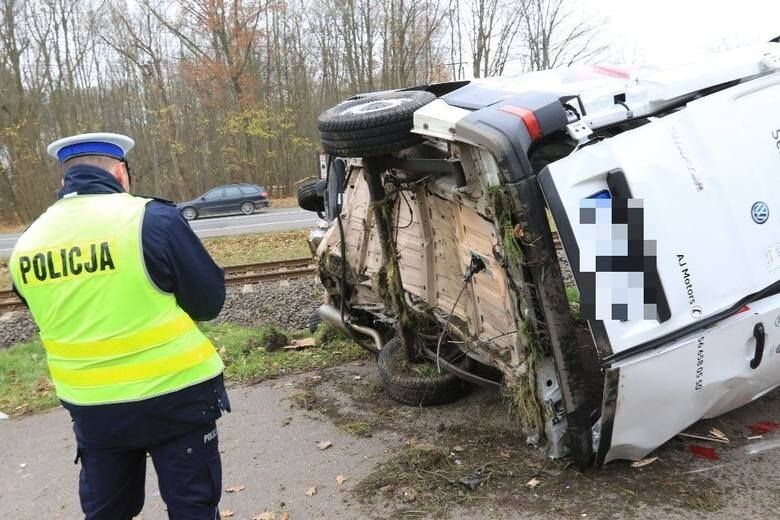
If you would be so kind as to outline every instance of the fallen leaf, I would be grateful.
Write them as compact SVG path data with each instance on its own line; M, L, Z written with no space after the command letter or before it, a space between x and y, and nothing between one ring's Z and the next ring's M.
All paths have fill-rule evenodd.
M715 461L720 459L714 448L710 447L706 447L695 445L689 445L688 447L692 454L697 457Z
M507 460L511 458L511 453L507 451L501 451L499 454L500 457Z
M314 496L317 492L317 488L315 487L309 487L305 492L306 495L310 497Z
M535 489L541 482L541 480L540 480L535 477L526 483L526 486L530 487L531 489Z
M712 428L709 433L715 437L728 441L729 440L725 433L716 428Z
M245 485L238 485L234 486L226 487L225 491L228 493L237 493L245 489Z
M227 509L228 510L222 510L220 513L220 517L223 518L233 517L235 513L233 512L235 511L231 510Z
M633 462L631 465L632 468L640 468L651 464L658 460L658 457L650 457L652 458L647 458L637 461Z
M762 421L753 424L749 427L753 435L757 435L769 433L773 432L780 429L780 424L774 421Z
M341 485L345 483L348 479L348 478L343 475L339 475L336 477L336 481L338 485Z
M464 449L463 447L458 445L458 446L453 447L453 451L459 453L464 451Z
M252 520L276 520L276 514L273 512L269 511L265 511L259 515L252 517Z
M391 494L395 491L395 487L392 483L387 485L380 487L380 491L386 494Z
M326 450L332 446L332 442L327 440L325 441L321 441L317 442L317 447L322 451Z

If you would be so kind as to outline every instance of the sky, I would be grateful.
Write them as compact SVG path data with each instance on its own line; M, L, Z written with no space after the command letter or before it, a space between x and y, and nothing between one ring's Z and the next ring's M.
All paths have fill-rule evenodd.
M578 11L594 21L604 20L604 43L611 43L607 55L608 61L662 65L673 65L689 62L715 51L743 46L768 40L780 35L780 0L573 0L579 7Z

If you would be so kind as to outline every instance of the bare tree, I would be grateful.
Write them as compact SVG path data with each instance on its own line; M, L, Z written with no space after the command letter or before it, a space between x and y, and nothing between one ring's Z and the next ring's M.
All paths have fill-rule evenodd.
M544 70L561 66L567 66L579 61L590 60L602 53L606 47L596 44L598 28L593 22L576 17L572 10L570 0L525 0L522 6L522 17L524 21L524 41L527 52L526 70Z

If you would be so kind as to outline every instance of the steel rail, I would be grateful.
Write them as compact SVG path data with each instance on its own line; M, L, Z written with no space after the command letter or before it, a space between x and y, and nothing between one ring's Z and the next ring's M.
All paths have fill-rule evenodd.
M287 279L312 275L316 272L313 258L296 258L294 259L237 265L223 267L226 285L250 284L260 282ZM0 313L21 309L25 307L12 290L0 290Z

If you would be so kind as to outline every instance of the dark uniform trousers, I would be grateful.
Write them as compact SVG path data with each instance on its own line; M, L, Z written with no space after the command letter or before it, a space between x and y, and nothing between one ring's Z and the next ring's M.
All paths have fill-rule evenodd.
M78 455L82 465L79 482L81 504L87 520L129 520L140 513L144 506L147 452L153 463L157 474L161 495L167 507L169 518L173 520L211 520L219 518L217 508L221 494L221 467L216 422L165 443L145 449L125 450L94 450L79 448Z
M160 492L171 520L213 520L219 518L218 505L220 499L222 475L216 420L223 410L230 410L221 375L216 379L176 393L139 402L95 407L77 407L64 403L73 416L78 448L76 461L81 463L79 486L81 504L86 520L129 520L142 511L145 499L145 485L148 454L157 473Z

